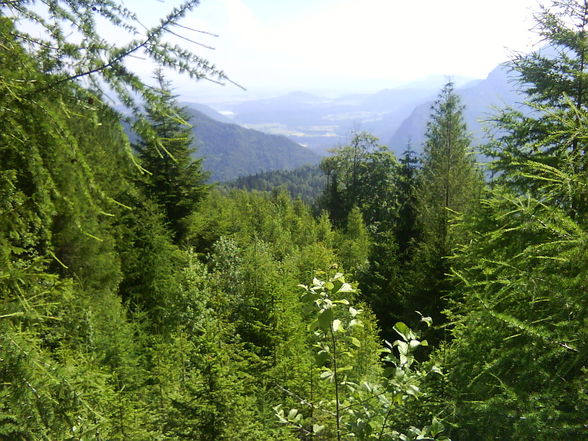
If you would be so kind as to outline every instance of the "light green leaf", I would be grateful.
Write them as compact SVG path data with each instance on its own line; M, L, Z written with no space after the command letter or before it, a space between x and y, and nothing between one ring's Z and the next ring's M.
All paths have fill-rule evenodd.
M353 287L349 284L344 282L337 292L343 293L348 292L354 292L354 291Z
M325 426L323 426L318 424L314 424L313 427L313 433L318 433L323 430Z

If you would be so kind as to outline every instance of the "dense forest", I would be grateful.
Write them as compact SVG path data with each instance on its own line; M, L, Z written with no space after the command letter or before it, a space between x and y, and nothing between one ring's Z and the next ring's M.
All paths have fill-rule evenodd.
M494 115L491 141L475 153L463 117L463 105L449 82L431 109L422 155L408 149L399 158L370 133L360 132L312 169L265 177L264 188L246 189L211 186L201 160L194 159L192 131L162 69L157 70L151 87L125 66L126 57L139 54L198 79L231 83L226 74L191 52L166 42L165 35L199 2L190 0L172 11L147 30L120 1L46 1L42 14L32 1L0 1L0 441L64 440L280 440L579 440L588 438L588 164L587 1L560 0L542 9L536 20L540 35L552 48L548 57L539 52L515 57L511 63L527 96L527 111L504 108ZM97 33L97 23L104 20L135 37L123 45L115 45ZM106 89L133 114L127 120L110 105ZM23 21L45 30L45 38L24 31ZM126 123L136 134L131 142L122 126Z

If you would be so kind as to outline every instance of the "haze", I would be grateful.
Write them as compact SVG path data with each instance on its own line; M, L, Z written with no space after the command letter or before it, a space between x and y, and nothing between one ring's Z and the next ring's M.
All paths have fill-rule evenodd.
M233 79L247 88L246 93L232 86L221 88L206 82L194 83L182 77L173 77L178 91L185 99L206 101L216 97L252 98L298 90L328 94L367 92L393 87L435 75L458 77L483 78L498 64L507 60L513 51L528 52L539 38L530 31L533 25L533 14L538 8L537 0L422 0L418 1L380 0L316 0L279 1L265 0L203 0L183 23L190 27L215 33L220 37L198 34L194 37L201 43L212 46L215 50L202 48L197 51L221 68ZM146 16L153 18L168 10L170 2L127 0L128 7L141 11Z

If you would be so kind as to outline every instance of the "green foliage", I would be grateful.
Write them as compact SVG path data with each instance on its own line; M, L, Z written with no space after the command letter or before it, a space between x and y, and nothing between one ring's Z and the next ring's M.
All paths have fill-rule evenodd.
M94 33L96 13L131 31L136 18L113 2L90 6L85 2L48 2L49 13L35 16L32 2L8 2L0 6L51 28L47 42L32 39L0 16L0 407L0 440L252 440L338 439L385 440L444 439L445 426L458 440L579 439L585 434L588 342L586 315L587 248L585 148L588 137L583 84L585 6L565 0L540 16L541 29L554 46L571 55L550 60L535 55L516 60L538 112L533 115L501 114L499 137L490 148L498 174L479 207L476 202L483 185L468 146L459 101L448 84L433 109L421 171L410 152L399 162L370 135L360 134L321 165L328 179L323 201L327 209L317 218L301 199L292 200L285 191L255 192L226 189L206 191L199 161L190 159L190 132L162 76L157 90L146 89L124 70L123 59L135 46L113 47ZM146 175L131 162L132 152L116 114L74 79L99 81L98 72L124 100L132 88L147 95L148 120L137 118L141 139L138 150ZM416 353L428 344L399 319L418 307L439 316L447 293L450 340L438 346L431 361ZM180 68L192 56L168 47L161 39L166 29L197 2L189 2L163 20L147 39L133 42L158 59ZM62 30L70 23L79 28L78 42L68 42ZM188 69L192 74L219 72L205 63ZM382 348L377 337L380 325L391 342ZM356 275L360 285L348 284L343 273ZM300 296L299 280L313 280ZM435 363L441 359L449 369L444 375Z
M363 217L358 207L353 207L347 218L347 224L344 232L337 241L338 255L343 266L350 271L355 272L360 271L366 268L368 264L368 258L370 246L370 240L367 229L363 221Z
M338 273L326 280L314 279L311 286L301 286L304 290L303 300L312 320L309 325L320 379L329 386L319 400L300 399L304 409L293 408L286 412L281 405L275 408L278 419L300 433L325 439L346 439L351 437L366 440L408 440L430 435L438 439L448 439L440 435L443 428L440 422L434 418L433 424L422 429L402 426L393 415L409 402L421 395L419 384L427 374L424 370L415 368L417 363L413 355L415 348L428 343L419 340L418 336L402 323L397 323L394 328L401 338L383 350L374 345L374 329L369 329L369 314L353 305L352 300L355 289ZM382 372L378 358L379 353L387 354L382 359L392 366ZM395 347L399 356L392 354Z
M468 220L467 229L475 228L479 236L464 249L459 258L456 276L460 282L460 294L463 300L452 308L456 340L448 355L460 437L518 439L529 436L539 440L575 438L583 432L582 421L587 410L585 401L569 400L573 390L585 388L586 372L582 370L586 362L586 298L577 294L582 291L586 270L585 262L586 230L562 210L545 200L538 200L531 196L518 196L497 187L484 202L484 218ZM486 421L488 429L481 431L477 421Z
M465 216L459 229L477 232L456 257L454 272L459 294L450 310L455 339L444 355L449 363L449 384L455 424L454 433L458 439L531 439L544 440L581 438L585 432L586 399L575 399L586 387L586 296L578 294L585 292L586 264L586 186L584 140L586 136L584 76L586 2L560 1L538 15L538 30L552 46L553 57L547 58L540 54L519 57L513 62L527 86L534 113L527 115L506 110L497 117L499 134L487 151L496 159L491 168L499 172L477 215Z
M243 189L251 191L265 191L269 192L273 191L277 188L282 188L287 191L291 198L300 198L306 203L310 205L314 204L319 196L323 193L326 182L325 176L321 169L317 166L304 166L291 170L280 170L263 172L252 175L240 177L224 185L230 188L234 188Z
M171 84L165 80L161 71L156 71L158 87L154 92L155 98L147 104L147 119L156 136L141 136L140 142L134 146L142 166L148 173L139 181L147 197L162 207L176 241L180 241L185 236L186 228L185 223L187 216L193 212L206 193L205 183L207 176L202 170L202 159L191 159L195 150L191 146L192 142L191 129L186 119L185 109L179 108L175 97L171 93Z
M386 225L394 220L396 215L396 207L394 181L393 176L397 166L397 162L392 152L386 147L378 144L378 139L367 133L361 132L354 135L350 145L334 150L333 154L322 161L320 166L327 178L327 184L321 203L322 207L328 211L334 223L339 226L345 225L348 215L355 205L359 208L367 225L377 229L384 229Z

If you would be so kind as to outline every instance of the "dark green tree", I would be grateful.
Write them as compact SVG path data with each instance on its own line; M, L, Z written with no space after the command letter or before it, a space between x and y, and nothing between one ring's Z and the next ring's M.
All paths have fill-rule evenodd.
M142 167L148 172L140 182L147 196L162 207L176 241L180 241L185 235L186 229L185 222L188 215L193 212L207 191L206 181L207 175L202 169L202 159L193 158L194 151L191 133L191 128L186 120L184 110L178 106L176 96L172 95L170 83L164 79L162 71L158 70L155 77L157 84L154 94L156 98L147 104L146 111L148 120L156 136L143 136L135 146Z
M400 163L396 175L396 186L398 206L398 213L396 225L394 227L394 231L400 254L406 255L419 236L419 231L417 221L417 201L419 170L419 159L417 153L411 149L410 144L400 159Z

